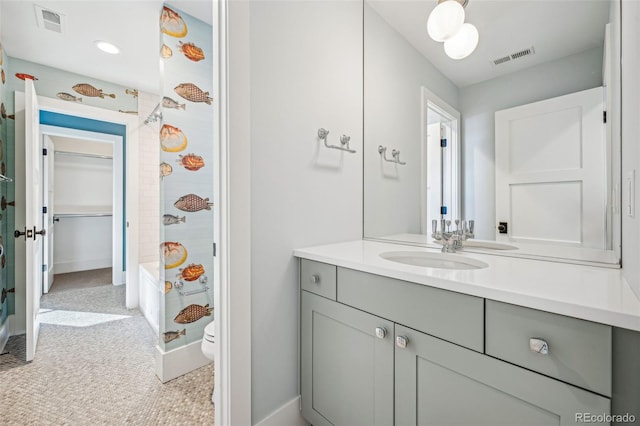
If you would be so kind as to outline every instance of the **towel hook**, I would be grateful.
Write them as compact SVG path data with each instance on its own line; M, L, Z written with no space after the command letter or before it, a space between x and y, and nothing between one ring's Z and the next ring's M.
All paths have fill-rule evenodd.
M327 138L329 131L323 128L318 128L318 136L324 143L325 147L332 149L336 149L352 153L356 153L356 151L349 148L350 136L344 135L341 136L340 139L341 146L333 145L329 145L327 142Z
M385 147L381 145L379 145L378 150L379 153L385 161L395 163L401 165L406 165L406 162L404 162L400 161L400 151L395 149L392 150L392 159L388 159L386 155L387 147Z

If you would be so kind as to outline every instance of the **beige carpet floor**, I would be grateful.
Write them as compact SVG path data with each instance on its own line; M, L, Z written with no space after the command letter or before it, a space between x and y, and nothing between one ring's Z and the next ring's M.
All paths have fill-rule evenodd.
M104 268L100 269L58 274L54 275L54 280L49 292L56 292L76 289L93 287L112 284L112 268Z
M212 365L203 367L163 385L154 374L153 349L155 345L155 337L140 311L124 309L124 286L102 286L48 294L42 298L42 308L50 312L59 311L101 312L119 318L89 326L71 326L42 323L35 359L30 364L23 361L24 336L12 337L5 350L10 352L0 356L0 425L214 425L214 409L210 399L214 374Z

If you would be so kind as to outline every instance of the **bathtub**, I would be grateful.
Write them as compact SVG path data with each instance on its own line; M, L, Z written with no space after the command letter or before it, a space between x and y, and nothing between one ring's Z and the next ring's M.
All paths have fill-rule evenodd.
M139 308L145 317L157 336L159 333L159 321L160 303L163 292L164 283L160 283L159 276L159 262L151 262L145 263L139 265Z

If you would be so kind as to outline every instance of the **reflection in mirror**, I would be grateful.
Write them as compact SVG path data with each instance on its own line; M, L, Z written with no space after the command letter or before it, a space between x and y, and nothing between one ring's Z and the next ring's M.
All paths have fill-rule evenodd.
M430 223L434 219L475 219L475 238L463 250L619 267L620 249L620 0L532 1L470 0L465 8L466 20L477 27L481 38L475 51L463 60L453 60L445 54L442 43L435 42L427 35L426 20L438 1L392 0L364 0L364 238L433 246ZM377 152L380 144L402 152L405 166L385 162ZM439 150L440 131L454 149ZM430 108L428 98L439 101L446 109ZM506 245L515 249L495 249Z

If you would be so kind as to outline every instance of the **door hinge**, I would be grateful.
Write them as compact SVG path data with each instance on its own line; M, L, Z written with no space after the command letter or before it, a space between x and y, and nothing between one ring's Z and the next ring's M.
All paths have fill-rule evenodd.
M48 152L46 148L43 148L42 153L43 151L43 156L47 156L48 154Z
M603 111L603 123L607 123L607 111Z
M447 145L447 139L445 138L440 140L440 144L441 148L445 148Z
M441 206L440 210L440 214L442 215L446 215L447 213L447 206Z
M216 257L217 250L216 243L213 243L213 257Z
M47 266L48 265L44 264L42 266L42 272L47 272Z
M45 206L43 206L42 210L43 214L46 214L48 211L47 207Z

